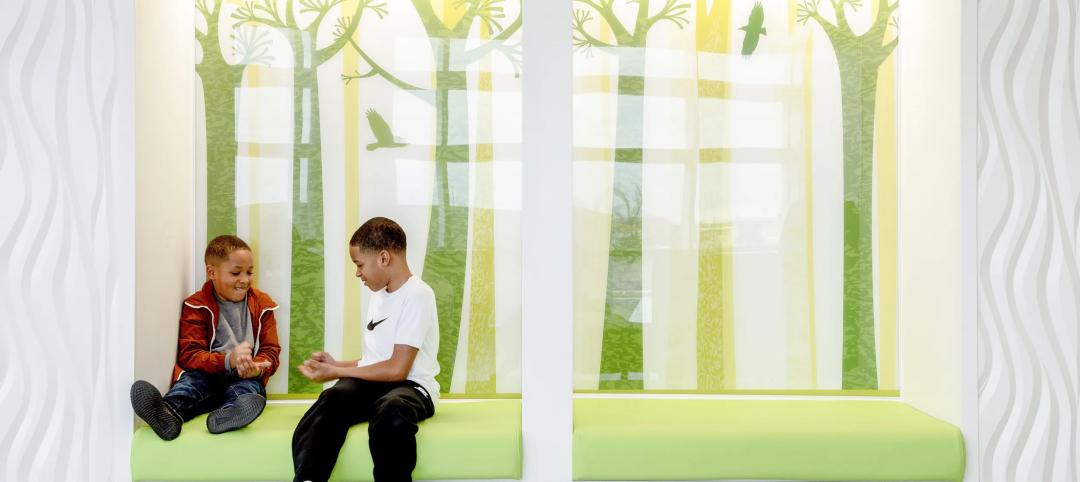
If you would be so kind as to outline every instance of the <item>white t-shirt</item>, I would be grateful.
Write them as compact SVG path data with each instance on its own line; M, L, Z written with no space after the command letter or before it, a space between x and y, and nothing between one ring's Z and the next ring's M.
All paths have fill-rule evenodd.
M419 349L407 378L423 387L435 404L439 398L439 385L435 378L440 370L437 358L439 346L439 329L434 290L417 277L413 276L394 292L389 293L384 289L374 293L369 300L367 320L363 327L363 356L358 362L358 366L365 366L391 359L396 344L408 345Z

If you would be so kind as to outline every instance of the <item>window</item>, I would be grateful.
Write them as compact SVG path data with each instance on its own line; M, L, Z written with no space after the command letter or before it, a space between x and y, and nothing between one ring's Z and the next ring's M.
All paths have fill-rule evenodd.
M296 373L296 366L311 352L326 349L347 358L359 358L368 291L357 281L347 250L348 237L364 220L377 215L393 218L407 230L409 267L435 289L440 317L440 384L443 391L477 396L520 393L521 276L520 272L521 12L517 1L456 1L406 2L301 0L297 2L197 0L195 69L199 79L196 131L205 143L197 147L200 197L199 240L234 231L254 246L258 285L276 299L283 366L268 385L270 394L316 393L322 388Z
M677 0L621 2L574 0L574 232L575 390L580 391L774 392L856 390L888 395L897 389L896 320L896 158L895 19L887 4L847 5L840 19L827 1L780 2Z

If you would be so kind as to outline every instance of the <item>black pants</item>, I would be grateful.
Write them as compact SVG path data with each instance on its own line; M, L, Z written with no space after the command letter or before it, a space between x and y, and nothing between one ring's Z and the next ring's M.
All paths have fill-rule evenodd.
M301 419L293 435L292 448L295 476L294 481L328 481L350 426L369 421L369 447L374 465L373 478L378 482L392 482L411 481L411 475L416 463L416 435L419 422L434 415L433 402L419 390L415 382L373 382L352 378L342 378L332 387L323 391L317 400Z

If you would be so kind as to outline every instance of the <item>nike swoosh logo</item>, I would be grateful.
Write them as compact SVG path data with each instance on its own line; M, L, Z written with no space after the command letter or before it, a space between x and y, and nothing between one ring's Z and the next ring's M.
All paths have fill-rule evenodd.
M388 317L382 319L377 322L373 321L369 321L367 327L369 331L373 331L375 328L377 326L388 319Z

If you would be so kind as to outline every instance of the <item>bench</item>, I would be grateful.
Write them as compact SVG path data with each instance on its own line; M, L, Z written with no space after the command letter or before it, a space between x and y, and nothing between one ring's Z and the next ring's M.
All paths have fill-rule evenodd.
M964 469L964 445L959 429L898 401L826 400L760 400L581 398L574 401L573 468L574 480L863 480L962 481ZM271 403L257 421L243 429L217 436L206 432L204 415L186 424L178 440L164 442L145 426L136 431L132 445L132 480L292 480L291 439L293 429L309 403ZM522 466L521 403L517 400L443 401L435 418L422 422L418 440L419 457L415 479L520 479ZM338 480L371 480L371 462L367 444L366 423L352 428L332 478Z
M294 428L311 403L283 403L271 402L257 420L243 429L218 435L210 434L206 428L204 415L186 423L180 436L172 441L162 441L147 427L138 428L133 437L131 459L133 480L293 480L291 441ZM440 403L433 418L423 421L417 436L418 462L413 476L417 479L520 479L522 463L521 404L519 400L497 400L463 401L449 400ZM368 445L367 423L352 427L340 455L331 480L371 481L372 465Z
M814 480L962 481L965 464L964 442L959 428L918 411L900 401L820 400L647 399L637 398L579 398L574 401L573 470L574 480L723 480L727 479Z

